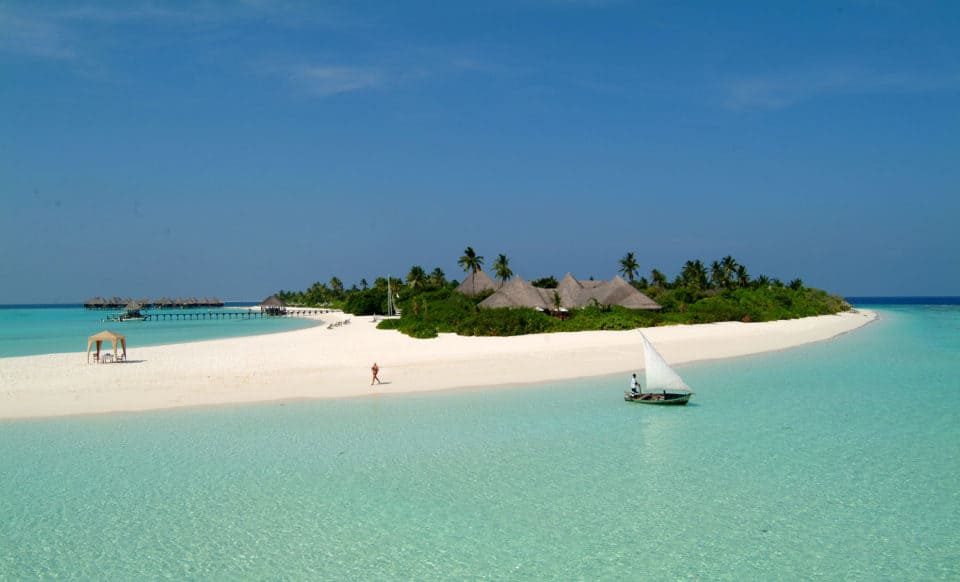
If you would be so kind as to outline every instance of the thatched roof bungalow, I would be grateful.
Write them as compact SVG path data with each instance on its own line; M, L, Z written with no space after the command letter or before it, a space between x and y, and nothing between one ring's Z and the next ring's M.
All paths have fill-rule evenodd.
M497 290L501 286L492 279L482 270L475 271L477 272L472 272L457 286L456 291L469 296L476 296L486 291Z
M96 296L84 302L84 307L88 309L102 309L106 306L107 300L100 296Z
M517 276L507 282L492 295L479 303L479 307L484 308L517 307L525 307L547 309L552 308L552 290L536 288L519 276Z
M518 276L516 277L478 305L482 308L513 307L527 307L551 311L556 308L555 295L559 296L561 310L586 307L594 303L605 305L617 305L631 309L658 310L662 307L618 276L609 281L578 281L569 272L558 284L556 289L536 288Z
M260 304L260 308L261 312L270 315L283 315L286 311L286 304L275 295L271 295Z

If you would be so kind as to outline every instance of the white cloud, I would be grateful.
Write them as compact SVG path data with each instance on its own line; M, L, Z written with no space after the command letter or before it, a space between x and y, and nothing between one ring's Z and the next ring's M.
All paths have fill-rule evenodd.
M835 68L815 71L801 71L737 79L724 84L725 107L738 110L761 109L783 109L812 99L835 95L912 94L945 91L955 91L960 89L960 74L912 72L876 72L851 68Z
M289 68L288 72L290 80L303 90L312 95L323 97L343 93L367 89L373 89L381 87L386 83L386 76L381 70L373 68L319 65L302 65Z
M0 7L0 51L35 57L51 59L73 59L76 55L74 51L70 46L61 27L54 22L39 18L15 14Z

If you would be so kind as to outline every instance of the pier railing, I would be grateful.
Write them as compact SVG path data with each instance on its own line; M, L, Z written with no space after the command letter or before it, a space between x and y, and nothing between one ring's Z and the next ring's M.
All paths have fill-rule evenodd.
M142 312L139 316L130 316L126 314L120 314L106 318L101 321L177 321L200 320L247 320L280 317L304 317L320 315L333 312L333 310L325 309L303 309L297 308L277 313L273 312L270 313L252 309L248 310L206 311L157 312Z

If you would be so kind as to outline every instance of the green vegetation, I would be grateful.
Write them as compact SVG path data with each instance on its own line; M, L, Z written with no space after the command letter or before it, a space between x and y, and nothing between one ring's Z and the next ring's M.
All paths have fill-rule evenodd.
M558 287L559 283L556 278L552 276L548 276L531 281L531 285L535 287L541 288L545 288L549 289Z
M463 255L458 259L458 265L462 267L466 271L476 272L482 269L484 258L485 257L477 255L472 247L468 246L465 250Z
M501 281L501 286L514 275L509 266L509 260L505 254L500 254L494 263L494 271L497 280Z
M598 304L568 311L563 319L530 308L480 309L477 305L493 292L471 297L456 292L457 280L448 282L442 270L436 268L428 275L420 265L413 266L403 281L391 278L390 287L402 317L380 321L379 329L395 329L416 338L436 337L440 333L455 333L468 336L504 336L551 332L597 330L624 330L651 326L729 321L758 322L831 314L851 309L843 299L820 290L806 287L798 277L785 285L781 280L763 275L751 279L746 268L730 256L712 262L709 270L701 260L686 261L672 283L660 270L652 269L649 278L634 279L640 270L634 253L628 253L616 263L621 272L633 280L631 284L663 307L662 311L645 311ZM334 276L328 284L316 283L304 292L279 291L278 296L289 304L338 307L355 315L385 314L387 310L387 279L378 277L370 287L365 279L348 289ZM466 273L482 269L483 259L469 246L458 262ZM512 277L507 256L500 254L494 264L496 277L502 282ZM558 280L550 276L533 281L536 286L554 288ZM554 292L554 309L560 308L560 296Z
M619 273L627 278L629 282L633 283L639 271L639 264L636 259L634 252L628 252L623 258L619 260L620 269L618 271Z

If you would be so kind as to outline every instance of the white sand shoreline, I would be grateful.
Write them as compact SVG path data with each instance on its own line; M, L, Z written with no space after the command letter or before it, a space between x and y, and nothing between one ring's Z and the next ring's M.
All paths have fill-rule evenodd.
M127 364L87 364L83 353L54 354L0 359L0 419L24 419L203 406L410 393L472 388L525 385L627 373L643 367L639 336L636 331L608 331L544 334L503 338L463 337L447 334L431 340L414 340L395 331L376 330L372 318L333 313L322 316L325 321L350 319L352 323L329 329L326 324L271 334L138 348L133 337L129 339ZM777 351L837 337L877 319L875 311L855 310L842 314L783 321L745 324L735 322L650 328L643 330L670 363L679 364ZM379 363L384 384L371 387L369 369L374 360Z

